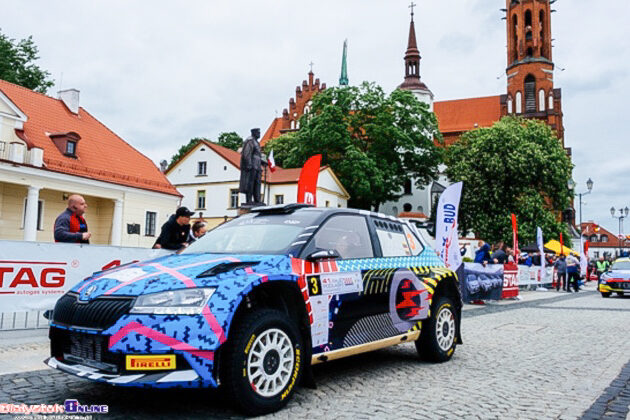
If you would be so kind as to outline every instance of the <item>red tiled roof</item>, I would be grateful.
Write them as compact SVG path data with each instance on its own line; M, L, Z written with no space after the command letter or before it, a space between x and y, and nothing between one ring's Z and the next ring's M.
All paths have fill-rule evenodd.
M434 102L434 111L438 119L439 129L441 133L461 132L472 130L478 127L490 127L501 118L500 96L494 96L444 101Z
M397 215L398 218L421 218L426 219L429 217L424 214L425 213L419 212L402 212Z
M77 115L69 111L62 101L8 82L0 79L0 89L28 118L23 130L16 130L17 136L26 141L29 148L36 147L43 149L45 169L52 171L148 190L179 196L181 195L149 158L139 152L81 107ZM61 153L49 136L52 133L66 133L75 132L81 137L77 145L77 158L68 157Z
M276 117L272 122L268 129L266 131L262 138L260 143L262 147L270 140L280 136L281 134L280 130L282 129L281 125L282 117Z
M593 222L583 222L582 225L582 231L585 236L597 235L600 240L596 242L590 240L589 243L590 247L598 247L613 248L626 247L630 246L630 240L621 241L616 234L614 234L604 228L600 226L596 232L595 228L599 226ZM601 242L601 236L603 235L608 237L608 242Z

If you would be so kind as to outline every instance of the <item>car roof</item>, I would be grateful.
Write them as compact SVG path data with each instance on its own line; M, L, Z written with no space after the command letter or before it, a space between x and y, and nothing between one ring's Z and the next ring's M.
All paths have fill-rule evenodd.
M630 262L630 258L626 257L622 257L624 258L619 258L613 261L616 262Z
M269 214L289 214L299 212L303 212L316 211L321 213L323 217L321 218L325 218L332 214L357 214L384 219L405 224L407 224L409 220L400 219L396 217L377 212L373 212L368 210L348 208L340 208L318 207L306 204L290 203L290 204L256 207L250 211L254 213Z

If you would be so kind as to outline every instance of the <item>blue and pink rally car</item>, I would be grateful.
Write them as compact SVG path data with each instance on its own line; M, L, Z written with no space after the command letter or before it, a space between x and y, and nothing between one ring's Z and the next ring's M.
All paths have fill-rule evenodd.
M461 298L457 279L407 222L382 214L352 209L319 208L298 204L257 208L212 230L181 253L98 272L84 280L58 300L50 319L51 356L46 362L50 367L88 379L120 386L151 387L224 387L238 408L246 414L260 414L278 410L287 403L299 383L313 384L312 365L401 343L414 342L422 359L438 362L450 360L460 339Z

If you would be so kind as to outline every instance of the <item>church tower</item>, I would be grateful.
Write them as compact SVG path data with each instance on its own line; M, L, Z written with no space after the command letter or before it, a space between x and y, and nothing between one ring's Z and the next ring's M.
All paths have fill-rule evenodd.
M414 21L413 19L414 15L413 9L416 5L411 2L411 19L409 33L407 50L404 57L405 67L405 77L403 83L397 88L411 91L420 101L428 104L431 111L433 110L433 103L434 95L426 85L421 81L420 74L420 66L421 56L417 44Z
M554 64L552 60L551 17L551 5L556 0L506 0L507 44L507 95L501 95L501 115L509 114L545 120L556 132L564 147L564 130L562 122L561 95L561 89L554 89Z

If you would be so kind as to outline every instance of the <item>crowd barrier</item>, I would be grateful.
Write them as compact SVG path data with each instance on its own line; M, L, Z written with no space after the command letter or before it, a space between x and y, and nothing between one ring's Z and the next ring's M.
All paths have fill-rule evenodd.
M555 270L551 265L547 267L519 265L513 263L503 264L489 264L485 266L475 263L464 263L463 273L460 277L460 285L462 298L466 303L481 300L495 300L511 298L518 298L519 290L526 289L548 288L555 287L557 276Z
M19 241L0 241L0 330L25 329L47 327L46 322L42 315L44 311L53 307L57 299L86 277L96 272L134 261L146 260L170 253L171 251L154 249L57 243L43 243Z

